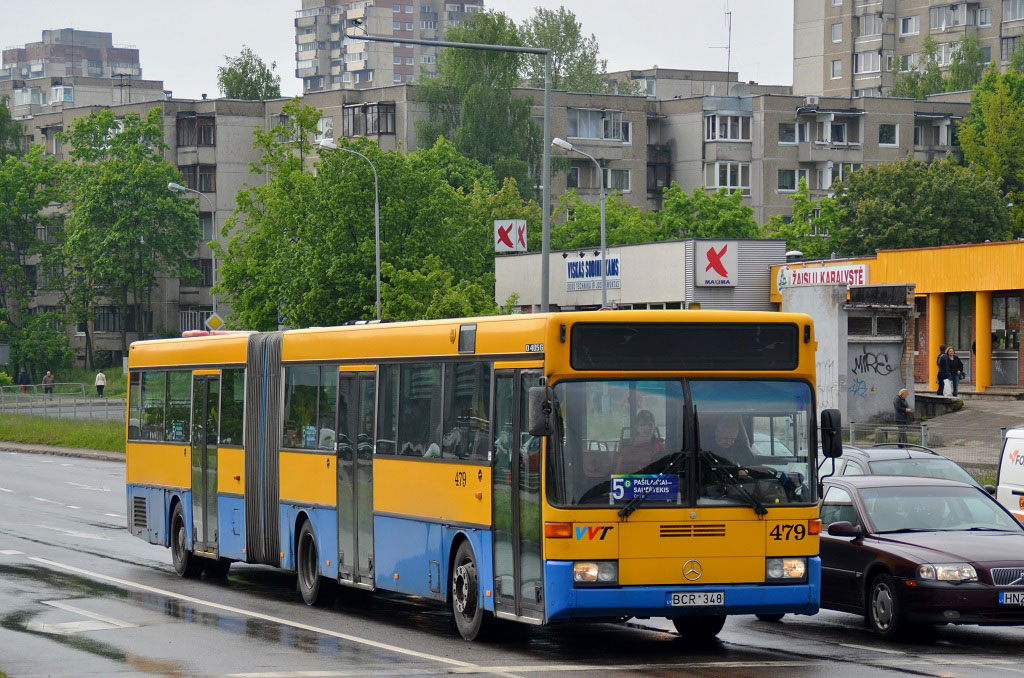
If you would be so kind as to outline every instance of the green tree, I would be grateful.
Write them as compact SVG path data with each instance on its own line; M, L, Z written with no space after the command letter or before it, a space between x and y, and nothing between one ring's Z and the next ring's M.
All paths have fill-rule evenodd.
M963 91L972 89L981 80L986 68L983 53L977 37L973 35L968 35L958 41L952 51L948 74L944 83L946 91Z
M491 167L497 179L514 178L522 193L533 193L526 188L533 185L531 178L540 174L541 130L532 117L532 99L513 96L513 88L518 85L522 54L455 48L440 50L436 78L421 78L417 87L419 98L427 104L427 118L416 122L416 134L420 147L431 147L438 137L443 136L452 142L459 153ZM515 25L506 14L486 11L475 14L456 27L447 30L446 39L450 41L519 46L523 43Z
M11 111L8 105L9 97L5 96L0 99L0 161L4 160L8 155L20 155L22 148L23 125L13 119Z
M918 69L903 70L899 58L894 60L892 70L894 77L894 84L888 96L922 99L931 94L968 90L980 81L985 70L984 56L976 36L966 36L954 44L952 49L947 76L943 76L938 60L938 46L929 35L923 42L922 61Z
M268 65L248 47L243 46L241 53L235 58L225 56L226 65L218 67L217 80L219 89L222 95L230 99L253 100L261 100L279 98L281 77L273 72L276 68L276 61Z
M694 188L689 194L674 181L665 189L663 207L660 215L664 238L758 238L763 236L753 216L753 209L742 204L743 195L739 190L731 193L725 188L709 193L703 186Z
M582 200L573 189L560 196L554 210L551 234L551 246L555 249L566 249L598 247L600 243L600 208L598 204L590 204ZM654 213L632 206L619 193L612 193L606 197L606 243L610 246L647 242L664 239L664 235Z
M926 164L908 158L894 163L881 164L851 173L844 181L833 184L836 205L840 212L839 224L831 233L831 248L843 256L873 254L876 250L935 246L1005 240L1011 236L1011 223L1005 197L999 189L997 180L959 164L949 158Z
M796 193L789 197L793 201L792 218L788 222L780 215L772 216L765 228L765 236L772 238L781 238L786 240L788 249L801 251L807 259L825 258L830 252L829 234L837 227L841 214L835 201L827 196L816 202L811 199L805 178L801 178Z
M598 43L594 34L586 37L574 13L561 6L556 11L536 6L534 16L522 23L520 30L525 45L552 49L551 85L553 89L581 92L606 93L609 89L607 78L607 61L600 59ZM544 56L529 55L523 59L523 78L533 87L544 87Z
M143 118L132 112L119 121L108 109L77 119L63 137L72 146L71 157L75 162L66 169L70 211L62 244L64 267L71 272L66 281L79 287L68 291L68 299L82 299L82 304L73 304L78 313L89 316L89 309L101 295L110 297L120 312L122 350L127 351L127 318L134 318L139 338L145 338L150 330L142 319L147 318L158 276L167 275L190 280L198 276L188 260L195 252L201 238L196 205L167 190L168 182L183 182L180 171L164 158L162 110L154 107Z
M65 327L65 315L57 312L27 314L20 326L11 326L9 335L12 365L19 369L25 366L34 382L39 383L46 370L52 370L68 367L71 363L72 355ZM5 334L5 322L0 319L0 335Z
M382 294L384 316L396 320L413 320L427 318L445 318L495 314L498 309L493 297L494 281L493 273L479 281L463 279L458 281L437 255L429 254L424 258L422 267L416 270L399 270L390 264L383 265L383 270L390 283Z

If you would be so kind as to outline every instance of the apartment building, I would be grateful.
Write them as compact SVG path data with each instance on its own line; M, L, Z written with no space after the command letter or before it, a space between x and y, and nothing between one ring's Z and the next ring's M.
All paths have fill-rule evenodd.
M447 28L457 25L468 16L483 9L483 0L473 0L469 2L447 2L443 0L302 0L302 8L296 11L295 25L296 57L296 77L303 79L304 93L328 90L373 88L395 83L412 83L423 68L428 75L436 72L437 48L415 44L371 42L349 38L346 33L363 32L374 35L426 40L442 40Z
M0 80L31 79L45 77L82 76L93 78L115 78L122 77L140 79L142 75L138 49L133 46L114 46L111 33L88 31L67 28L56 30L43 30L41 41L3 49L0 71Z
M986 62L995 61L1004 69L1024 32L1024 0L984 0L977 2L956 2L929 0L794 0L794 92L798 94L842 97L886 95L893 84L893 69L910 70L919 68L924 63L923 44L927 36L936 42L938 63L944 67L950 63L955 44L967 35L977 37Z

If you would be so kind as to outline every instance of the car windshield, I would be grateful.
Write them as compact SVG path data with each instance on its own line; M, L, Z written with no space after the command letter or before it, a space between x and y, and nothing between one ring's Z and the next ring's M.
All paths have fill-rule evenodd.
M555 386L559 418L557 443L549 462L548 496L556 506L623 506L640 493L647 494L645 506L750 504L749 494L766 505L816 502L812 473L811 434L812 412L810 387L804 382L714 381L689 380L688 385L696 413L702 450L711 455L698 465L693 454L684 452L684 439L691 439L692 416L687 421L686 384L683 380L609 380L561 382ZM745 490L721 475L724 471L740 482Z
M873 474L927 477L960 481L979 486L978 482L964 469L951 460L940 457L934 458L919 458L870 461L869 465Z
M973 487L935 486L894 486L861 489L859 493L868 517L876 532L994 530L1020 533L1024 530L1019 523L986 494Z

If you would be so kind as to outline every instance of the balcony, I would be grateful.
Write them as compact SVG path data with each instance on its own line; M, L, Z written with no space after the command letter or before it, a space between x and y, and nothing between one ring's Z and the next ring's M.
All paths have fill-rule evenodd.
M803 163L815 163L831 161L836 162L863 162L863 149L859 143L837 144L815 141L817 142L805 142L798 144L799 148L798 162Z
M316 33L310 33L306 34L300 35L296 37L296 44L303 45L311 43L315 43L317 41L317 37Z
M853 16L861 16L875 14L886 14L891 15L895 13L896 9L896 0L852 0L853 4Z

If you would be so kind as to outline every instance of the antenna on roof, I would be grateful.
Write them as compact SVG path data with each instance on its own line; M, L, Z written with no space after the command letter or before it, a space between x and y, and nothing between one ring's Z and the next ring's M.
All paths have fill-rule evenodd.
M727 28L727 46L712 46L713 49L725 49L727 53L727 58L726 81L728 84L730 69L731 71L731 44L732 22L732 13L726 0L724 14L726 18Z

